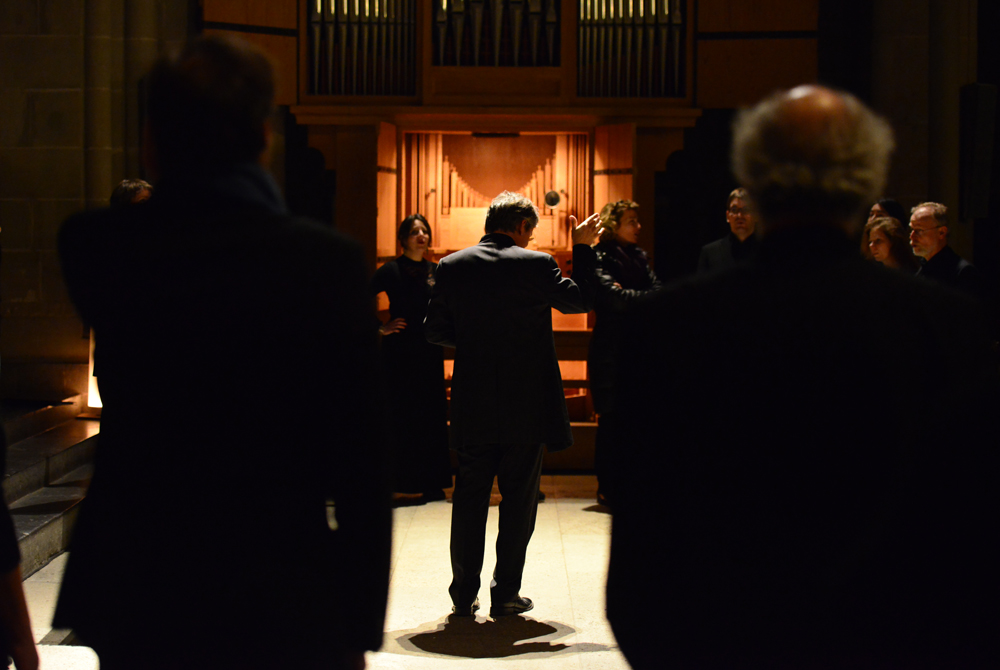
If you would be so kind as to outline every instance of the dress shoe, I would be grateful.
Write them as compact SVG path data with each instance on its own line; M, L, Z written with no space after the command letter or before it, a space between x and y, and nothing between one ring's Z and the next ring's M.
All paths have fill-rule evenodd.
M452 608L453 613L458 616L470 617L475 616L476 611L481 608L478 597L470 605L462 606L454 605Z
M543 491L539 490L538 497L538 502L544 502L546 499L546 495Z
M516 595L510 600L500 604L491 604L490 613L490 618L520 614L528 611L533 608L533 602L529 599Z

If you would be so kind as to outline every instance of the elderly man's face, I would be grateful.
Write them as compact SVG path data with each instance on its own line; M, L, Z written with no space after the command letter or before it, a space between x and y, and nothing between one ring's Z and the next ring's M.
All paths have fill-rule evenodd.
M911 217L909 226L910 230L910 243L914 254L928 260L944 248L947 244L947 227L940 224L933 214L933 209L926 207L922 207L914 211Z
M741 242L747 239L754 232L755 224L754 216L743 199L739 198L734 198L730 203L727 209L726 218L732 232Z

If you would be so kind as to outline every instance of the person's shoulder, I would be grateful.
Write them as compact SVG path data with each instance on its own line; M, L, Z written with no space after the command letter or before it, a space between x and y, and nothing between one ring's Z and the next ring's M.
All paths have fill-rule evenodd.
M703 245L701 249L702 253L711 253L723 250L729 245L729 239L728 235Z

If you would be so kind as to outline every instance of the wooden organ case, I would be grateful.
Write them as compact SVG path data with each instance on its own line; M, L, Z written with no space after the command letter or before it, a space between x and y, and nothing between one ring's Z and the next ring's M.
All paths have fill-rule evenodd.
M571 273L570 214L581 220L607 202L628 197L640 202L644 224L642 246L651 253L654 245L655 174L664 170L668 156L683 147L683 128L692 127L700 113L692 104L693 0L204 0L206 27L230 31L233 24L250 23L256 28L239 34L269 50L285 80L283 100L299 125L307 127L309 147L322 153L328 170L335 171L334 223L364 243L372 268L399 254L394 235L399 222L411 213L423 213L431 223L435 258L479 241L489 201L501 190L522 191L538 205L542 217L534 239L538 250L553 254L565 272ZM578 448L548 457L547 468L592 467L593 415L587 392L586 360L593 317L555 314L552 322ZM544 201L550 191L560 196L552 207ZM294 31L290 11L297 11ZM270 32L257 27L278 25Z

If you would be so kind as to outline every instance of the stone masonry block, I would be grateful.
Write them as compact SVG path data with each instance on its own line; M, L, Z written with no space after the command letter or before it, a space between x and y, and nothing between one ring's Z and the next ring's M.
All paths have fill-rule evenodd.
M0 200L0 230L2 230L2 248L9 250L26 250L31 248L32 244L33 218L30 204L27 200L20 199L16 200Z
M83 84L83 41L81 37L63 36L20 36L0 35L0 79L5 87L31 89L62 88L80 88Z
M0 198L81 198L83 194L83 153L80 149L32 148L0 148L0 175L5 175L0 181Z
M126 2L125 11L125 29L130 37L150 38L155 40L159 35L159 3L150 1L141 2L132 1Z
M57 252L53 250L40 252L39 259L40 297L47 304L66 303L72 303L65 285Z
M28 91L26 102L27 131L22 138L22 146L67 147L83 147L83 102L82 91L72 89L55 91Z
M87 150L85 167L86 173L86 196L89 201L106 200L117 183L114 179L113 170L113 150L109 148L92 148Z
M83 209L83 201L76 199L42 199L34 201L34 248L38 250L55 250L57 246L58 232L63 222L71 215Z
M87 89L87 102L85 118L86 142L88 147L99 148L110 148L114 143L112 125L113 94L111 89L101 88Z
M5 251L3 252L2 271L2 278L0 282L0 302L5 304L22 303L36 303L39 299L39 262L38 253L33 251Z
M91 36L121 37L124 29L124 0L88 0L84 6L86 33Z
M0 90L0 147L12 147L19 146L25 131L25 115L27 94L25 90L4 88Z
M3 0L0 4L0 34L9 35L23 35L36 34L38 30L38 0Z
M83 34L84 0L40 0L40 32L44 34L63 35L73 35L78 36Z
M122 69L122 42L121 38L96 37L88 37L86 41L87 60L86 71L86 85L90 88L109 89L115 86L120 86Z

